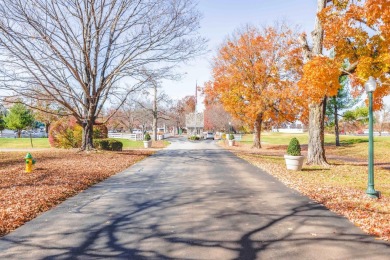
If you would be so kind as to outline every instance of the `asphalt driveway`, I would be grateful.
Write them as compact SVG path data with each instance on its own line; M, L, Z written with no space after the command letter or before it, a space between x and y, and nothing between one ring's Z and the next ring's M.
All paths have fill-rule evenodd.
M390 244L373 238L365 234L344 218L329 211L322 206L286 187L271 176L228 152L217 147L213 141L189 142L184 139L172 139L172 145L126 170L96 185L43 214L6 236L0 239L0 259L269 259L390 259Z

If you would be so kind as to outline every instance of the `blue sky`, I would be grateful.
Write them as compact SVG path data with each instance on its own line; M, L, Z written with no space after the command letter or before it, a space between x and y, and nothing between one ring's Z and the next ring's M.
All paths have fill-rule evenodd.
M195 85L197 80L199 86L203 86L203 83L209 80L211 71L210 64L212 57L216 54L216 50L223 42L226 37L242 26L248 24L258 26L275 24L273 22L284 20L293 26L299 25L309 36L314 27L316 11L316 0L199 0L198 4L198 8L203 15L201 22L200 34L209 40L208 45L209 52L186 65L183 65L178 71L186 73L182 80L177 82L164 82L163 86L165 92L173 98L181 98L187 95L194 95L195 91Z

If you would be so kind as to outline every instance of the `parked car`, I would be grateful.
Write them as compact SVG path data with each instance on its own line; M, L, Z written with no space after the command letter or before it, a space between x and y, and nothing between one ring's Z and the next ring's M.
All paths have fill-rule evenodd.
M204 139L210 139L214 140L214 133L210 132L208 132L204 135Z

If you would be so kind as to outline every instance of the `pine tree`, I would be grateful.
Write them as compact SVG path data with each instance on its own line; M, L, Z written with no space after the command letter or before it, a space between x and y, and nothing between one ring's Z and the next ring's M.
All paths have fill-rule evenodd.
M5 118L5 121L7 128L18 131L18 136L20 139L21 135L21 130L22 130L32 125L34 121L34 117L31 111L32 110L27 109L26 106L20 103L15 103L11 108L8 114Z
M328 118L327 125L334 125L335 135L335 142L336 146L340 146L339 133L339 117L341 116L340 111L352 108L355 105L359 102L359 99L356 99L351 96L349 87L348 86L348 80L347 76L341 76L339 80L341 87L338 91L337 95L329 98L327 103L326 114Z

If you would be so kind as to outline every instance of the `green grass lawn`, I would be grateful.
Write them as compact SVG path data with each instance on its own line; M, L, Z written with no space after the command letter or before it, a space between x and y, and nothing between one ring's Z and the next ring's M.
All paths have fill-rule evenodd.
M123 149L132 149L143 148L143 141L134 141L126 139L115 139L123 143Z
M308 135L307 133L297 134L277 133L274 132L270 133L264 132L262 133L261 134L261 141L268 144L281 145L286 145L290 142L291 138L295 137L299 140L300 144L307 144L308 142ZM246 143L252 143L253 141L253 134L247 134L243 135L242 140L241 142Z
M30 138L0 138L0 148L16 148L14 149L23 148L32 148ZM50 144L49 143L48 138L32 138L33 147L36 148L50 148Z
M279 145L288 145L292 137L296 137L302 145L308 144L308 133L300 133L296 134L284 133L276 133L261 133L261 141L265 143ZM364 143L368 142L368 136L340 135L340 140L341 144L349 145L352 144ZM374 142L383 143L381 142L390 143L390 136L374 136ZM335 136L332 134L325 134L325 143L330 145L335 144ZM242 136L243 137L241 142L246 143L253 143L253 134L247 134Z
M18 149L31 148L30 138L0 138L0 150L1 148L5 149L9 148ZM143 148L143 141L135 141L124 139L116 139L123 143L123 149L134 149ZM49 143L48 138L32 138L33 146L35 148L50 148L50 144ZM169 142L165 140L163 142L164 146L168 146Z
M332 134L326 134L325 137L326 150L335 155L344 156L354 157L363 159L367 158L368 148L368 136L340 135L340 140L341 146L337 147L335 145L335 136ZM281 133L272 133L262 133L261 137L261 141L266 144L279 145L283 145L287 146L290 142L291 138L296 137L299 141L301 145L308 145L308 133L297 134ZM375 159L382 160L388 160L390 156L390 136L374 136L374 149ZM242 143L251 144L253 139L253 134L248 134L243 136Z

